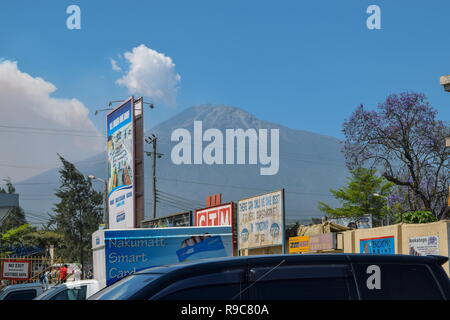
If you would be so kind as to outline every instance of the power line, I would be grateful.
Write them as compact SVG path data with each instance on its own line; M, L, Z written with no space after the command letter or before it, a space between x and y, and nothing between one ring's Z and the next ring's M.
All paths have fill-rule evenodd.
M185 183L189 183L213 186L230 188L245 189L263 191L271 192L274 189L265 189L250 187L245 186L229 185L219 184L215 184L204 182L189 180L174 179L166 178L159 178L157 179L168 181ZM332 195L330 194L314 193L301 192L289 191L285 191L286 193L304 195L311 195L328 196L332 197Z
M189 204L187 205L199 207L204 206L198 202L191 200L186 199L175 195L173 195L157 190L157 195L168 198L170 200L176 201L180 203Z

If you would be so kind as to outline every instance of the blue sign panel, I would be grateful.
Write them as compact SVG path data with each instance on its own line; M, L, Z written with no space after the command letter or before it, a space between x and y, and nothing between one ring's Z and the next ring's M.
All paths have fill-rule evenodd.
M386 236L388 237L383 237L367 239L360 239L360 253L383 254L395 254L395 236Z
M232 228L229 226L225 227L189 227L146 229L122 230L105 230L106 284L109 285L122 278L130 274L146 268L195 260L205 258L223 257L232 255Z

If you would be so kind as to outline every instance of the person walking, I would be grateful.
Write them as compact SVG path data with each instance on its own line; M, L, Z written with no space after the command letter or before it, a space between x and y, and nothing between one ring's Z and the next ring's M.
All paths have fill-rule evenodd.
M67 265L63 265L60 269L59 276L60 283L65 283L67 279L68 269L67 270Z
M74 270L73 272L74 276L74 281L78 281L81 280L81 271L78 265L77 265Z

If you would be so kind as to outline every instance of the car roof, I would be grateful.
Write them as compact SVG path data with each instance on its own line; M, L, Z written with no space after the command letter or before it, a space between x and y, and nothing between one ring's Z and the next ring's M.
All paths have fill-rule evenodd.
M88 280L69 281L55 286L55 288L65 287L72 286L77 286L85 284L96 283L98 283L98 281L94 279L90 279Z
M15 289L24 289L31 288L40 287L43 285L40 283L36 282L34 283L27 283L19 284L9 285L4 288L5 292L6 290Z
M330 263L347 263L351 262L356 263L415 263L430 264L437 263L442 264L449 260L447 257L439 256L416 256L396 254L360 254L338 253L325 253L323 254L287 254L265 255L227 257L203 259L175 264L165 265L146 269L136 272L136 274L160 273L167 273L182 269L205 269L217 267L236 267L248 264L257 264L261 265L268 264L277 264L284 260L286 264L297 263Z

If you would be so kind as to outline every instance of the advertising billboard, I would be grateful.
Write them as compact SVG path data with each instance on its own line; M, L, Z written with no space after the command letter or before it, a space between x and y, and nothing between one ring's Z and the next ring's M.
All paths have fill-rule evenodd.
M104 253L106 285L110 285L121 278L127 275L146 268L195 260L205 258L232 256L232 234L231 227L183 227L179 228L142 229L126 230L104 230ZM94 239L100 243L95 245L100 248L102 245L100 235L96 234Z
M364 239L360 239L360 253L381 254L395 254L395 236L387 236L383 237Z
M123 104L111 112L107 117L107 125L108 139L107 143L108 165L108 197L109 229L135 228L134 195L134 130L133 126L134 112L134 102L132 97Z
M284 234L285 230L284 215L284 189L278 191L266 194L245 199L238 202L238 213L237 217L238 233L238 246L239 250L260 248L274 246L283 246L283 251L285 245Z
M191 211L187 211L189 212L184 212L171 215L159 218L148 220L142 221L142 228L155 228L178 227L187 227L192 226L191 215L192 217Z
M439 244L439 236L435 235L430 236L416 237L409 239L409 255L419 256L436 255L440 255Z
M330 221L330 222L341 225L346 227L355 224L357 229L367 229L372 228L373 224L372 220L372 216L371 214L367 214L362 216L358 218L331 218L327 220Z
M30 261L14 260L6 260L2 262L1 273L1 278L5 280L25 280L29 279L30 275Z
M233 203L228 203L222 205L201 209L196 210L194 216L194 222L195 226L232 226L233 210Z
M336 238L337 234L331 232L329 233L313 235L310 236L310 251L315 251L332 250L336 249Z
M310 250L310 237L308 236L300 236L296 237L290 237L289 240L289 253L292 254L298 253L309 252Z

